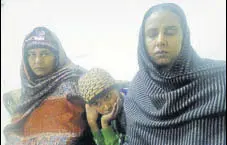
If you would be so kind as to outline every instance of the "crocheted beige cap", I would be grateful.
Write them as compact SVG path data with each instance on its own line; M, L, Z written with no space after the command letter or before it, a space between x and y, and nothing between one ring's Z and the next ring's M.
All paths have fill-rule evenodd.
M82 95L84 99L87 103L90 101L98 95L105 90L110 88L111 87L116 84L116 82L112 76L109 73L102 69L98 68L92 68L92 69L88 71L85 75L80 78L78 82L79 90Z

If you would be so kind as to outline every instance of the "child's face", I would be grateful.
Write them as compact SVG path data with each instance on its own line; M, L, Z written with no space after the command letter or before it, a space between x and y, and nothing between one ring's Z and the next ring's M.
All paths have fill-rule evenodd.
M107 114L111 112L115 103L116 102L118 97L119 97L119 93L118 91L113 89L114 90L109 91L106 95L107 96L104 96L98 99L93 103L92 102L92 106L96 109L98 113L103 114L101 115Z

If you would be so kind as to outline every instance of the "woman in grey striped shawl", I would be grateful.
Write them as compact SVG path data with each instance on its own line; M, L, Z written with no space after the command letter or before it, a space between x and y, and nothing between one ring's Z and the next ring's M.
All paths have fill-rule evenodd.
M139 69L131 84L127 97L125 97L124 108L126 115L127 128L126 129L126 141L125 145L201 145L222 145L226 144L226 128L225 124L226 102L226 62L203 59L198 56L191 46L189 30L184 12L180 7L174 4L168 3L154 6L147 11L144 17L140 32L138 50L138 55Z

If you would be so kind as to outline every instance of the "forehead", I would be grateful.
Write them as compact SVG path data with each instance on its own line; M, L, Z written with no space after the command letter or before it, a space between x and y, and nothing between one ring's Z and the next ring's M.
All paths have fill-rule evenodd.
M31 48L33 49L29 49L28 52L52 52L47 48Z
M170 26L180 26L180 17L174 13L170 11L166 10L162 11L157 11L152 13L147 19L145 23L145 28L156 28Z
M94 102L105 100L103 99L109 96L107 95L116 95L116 90L114 89L113 89L109 90L109 91L104 93L103 95L102 93L102 96L96 99L95 100Z

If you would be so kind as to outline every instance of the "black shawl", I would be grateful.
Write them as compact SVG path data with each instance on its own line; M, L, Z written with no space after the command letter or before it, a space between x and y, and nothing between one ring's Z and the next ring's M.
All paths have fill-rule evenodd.
M154 6L148 10L144 17L139 36L138 55L139 70L131 83L127 97L125 97L124 108L126 115L127 128L126 131L127 138L125 144L130 145L164 145L168 144L175 145L221 145L226 144L226 139L225 134L226 130L225 125L226 101L226 69L225 62L206 59L202 59L196 54L191 45L189 31L185 15L182 9L174 4L167 3ZM145 21L152 12L160 8L168 9L180 17L183 31L183 39L181 52L169 71L161 71L151 62L145 48L144 37L144 25Z

